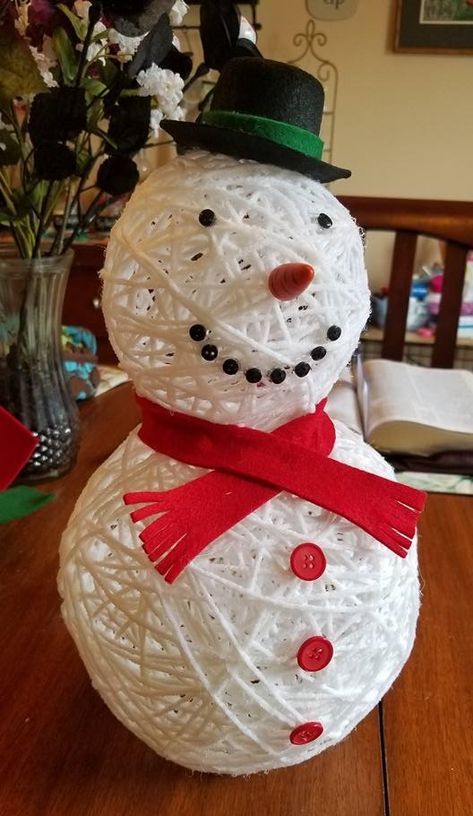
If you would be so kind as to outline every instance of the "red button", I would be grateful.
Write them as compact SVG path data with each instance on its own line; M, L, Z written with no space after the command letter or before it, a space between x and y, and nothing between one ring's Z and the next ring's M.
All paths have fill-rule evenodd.
M290 735L290 740L293 745L303 745L311 742L317 739L323 732L323 727L321 723L317 722L308 722L295 728Z
M307 671L313 672L318 671L326 667L331 660L333 655L333 646L329 640L321 636L314 636L305 641L299 649L297 656L298 663L301 668Z
M326 567L326 559L322 550L318 545L308 542L297 546L291 554L290 561L291 568L294 574L302 580L309 581L319 578L323 573Z

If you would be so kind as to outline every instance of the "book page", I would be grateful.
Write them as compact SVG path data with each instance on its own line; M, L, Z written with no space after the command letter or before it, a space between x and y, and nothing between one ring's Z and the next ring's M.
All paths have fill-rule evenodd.
M464 434L473 434L473 373L464 370L427 368L386 360L368 360L363 365L364 374L368 392L366 424L367 436L371 435L378 426L388 422L405 421Z
M328 397L327 410L331 418L341 421L349 428L357 433L362 434L362 424L355 386L350 369L346 368L338 380L333 387Z

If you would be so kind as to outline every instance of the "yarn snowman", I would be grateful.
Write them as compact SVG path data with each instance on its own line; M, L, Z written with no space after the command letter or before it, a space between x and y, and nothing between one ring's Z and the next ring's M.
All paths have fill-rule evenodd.
M265 87L256 104L268 97L268 83L302 86L321 114L321 94L318 82L295 68L253 59L229 62L221 75L212 110L225 112L222 121L193 126L170 122L167 128L191 149L151 175L135 193L112 232L103 273L103 306L110 337L122 366L133 380L144 420L91 478L77 504L62 541L59 583L63 615L95 686L115 715L161 756L195 770L239 775L291 765L306 760L343 739L383 696L405 663L413 645L419 602L414 520L423 500L418 492L396 484L390 465L341 423L334 427L324 411L325 397L350 359L370 310L361 236L350 214L319 181L347 174L299 146L281 144L282 133L255 133L249 99L237 102L245 114L230 139L228 113L239 111L234 97L222 108L224 96L256 94L253 86ZM241 128L253 129L246 141Z

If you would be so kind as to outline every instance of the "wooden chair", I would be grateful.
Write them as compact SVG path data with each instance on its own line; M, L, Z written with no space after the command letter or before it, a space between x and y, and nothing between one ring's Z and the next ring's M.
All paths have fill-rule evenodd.
M473 247L473 203L401 199L391 199L347 196L339 198L365 230L391 231L396 233L389 289L389 301L381 356L400 361L403 356L408 305L418 235L427 235L446 242L446 266L443 292L431 364L438 367L451 367L454 361L458 318L461 304L467 250ZM104 244L79 244L75 245L75 260L66 293L63 320L67 322L85 325L97 336L100 362L115 363L116 359L109 343L100 306L100 283L97 273L103 264Z
M443 288L431 360L431 366L448 368L453 366L455 355L457 328L461 305L467 254L469 249L473 249L473 203L467 202L375 198L369 197L341 196L340 200L350 211L364 230L371 230L396 232L389 287L389 297L382 349L382 357L394 360L402 360L404 347L409 299L418 235L424 235L445 242L445 264Z

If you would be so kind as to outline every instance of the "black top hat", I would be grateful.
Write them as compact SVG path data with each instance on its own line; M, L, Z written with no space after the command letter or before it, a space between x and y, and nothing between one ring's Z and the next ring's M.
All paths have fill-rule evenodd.
M161 123L164 130L173 136L179 147L186 149L197 147L242 158L273 164L296 171L322 182L327 182L351 176L350 171L332 165L321 160L324 144L319 135L324 103L324 91L320 82L308 73L292 65L258 58L235 58L226 63L216 85L210 109L204 112L196 123L166 120Z

